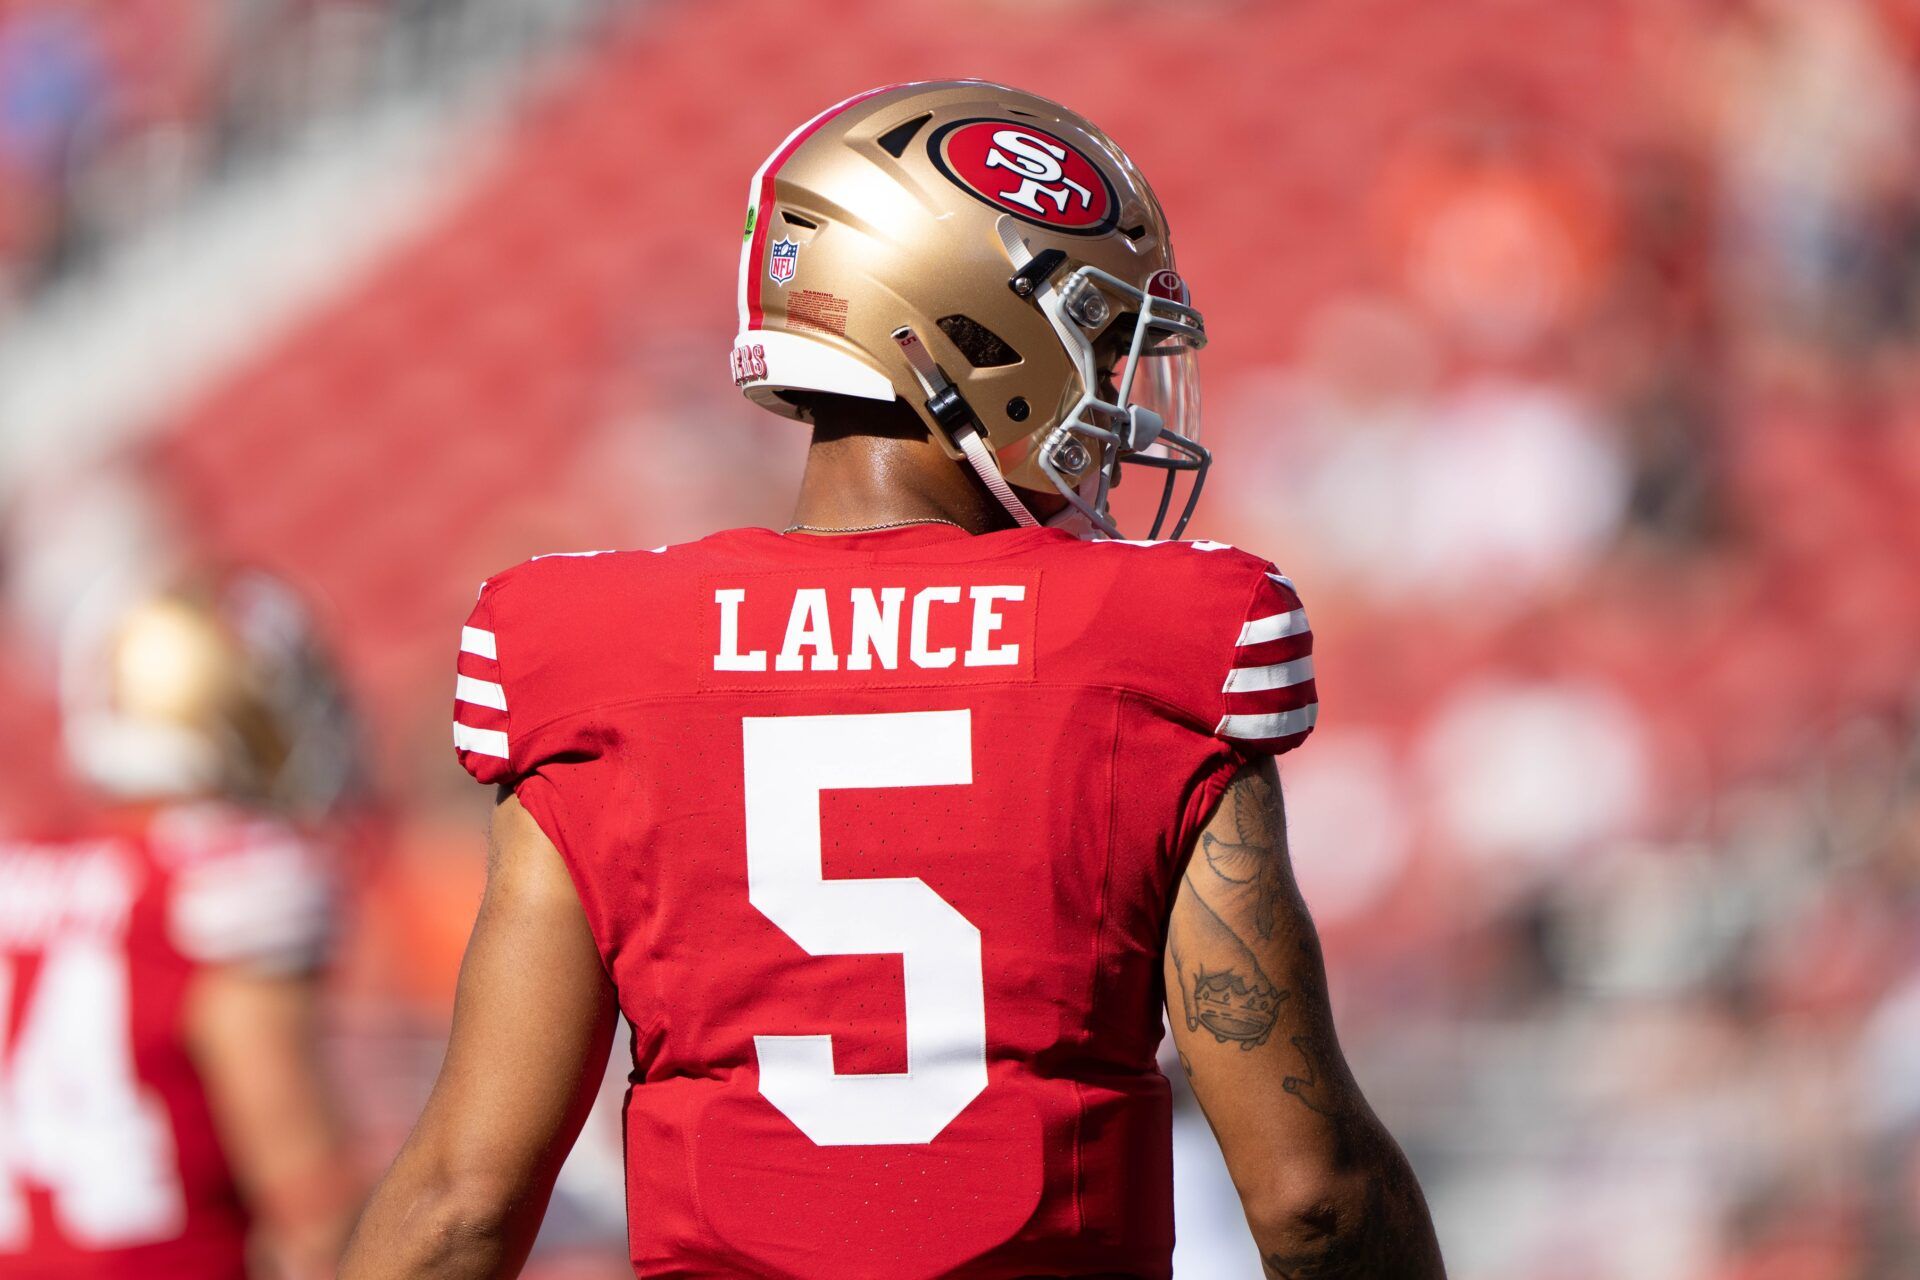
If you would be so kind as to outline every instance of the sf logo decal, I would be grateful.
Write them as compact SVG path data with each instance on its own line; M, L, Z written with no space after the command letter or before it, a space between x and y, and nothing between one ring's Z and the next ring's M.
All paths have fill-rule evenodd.
M1014 129L1004 129L993 134L993 145L986 155L985 166L1010 170L1022 181L1014 190L999 192L1000 198L1023 206L1044 217L1048 210L1039 197L1044 196L1051 200L1053 213L1065 212L1070 197L1077 196L1080 209L1092 208L1093 192L1067 175L1061 163L1071 153L1067 147Z
M1117 221L1118 196L1110 178L1084 151L1042 129L1007 119L968 119L944 126L929 139L929 155L943 174L975 198L1026 222L1073 235L1100 235L1112 231Z

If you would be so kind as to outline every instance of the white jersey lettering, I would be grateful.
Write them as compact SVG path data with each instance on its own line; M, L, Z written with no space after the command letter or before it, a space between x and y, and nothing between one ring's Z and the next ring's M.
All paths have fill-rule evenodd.
M1004 607L1029 600L1025 584L972 586L933 585L914 592L910 604L905 586L853 587L843 595L822 588L804 587L774 594L774 601L754 600L745 586L714 590L719 622L711 669L720 672L763 672L838 671L844 654L846 670L856 672L882 670L1017 667L1022 661L1022 643L1002 637L1008 622ZM773 601L785 605L781 646L769 665L767 648L744 648L743 633L772 640ZM939 612L941 606L970 607L966 620ZM965 648L935 641L948 635L968 640ZM836 642L836 635L847 640L844 651Z

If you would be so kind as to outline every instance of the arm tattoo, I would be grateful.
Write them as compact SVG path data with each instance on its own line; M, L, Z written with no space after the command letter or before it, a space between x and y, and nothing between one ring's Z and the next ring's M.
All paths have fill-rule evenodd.
M1236 887L1235 898L1247 903L1255 932L1262 941L1272 940L1279 905L1287 883L1279 860L1274 855L1280 839L1273 820L1277 802L1272 786L1257 773L1230 789L1227 798L1237 836L1235 843L1222 840L1209 830L1202 833L1201 848L1207 867L1222 881Z
M1189 872L1187 878L1202 911L1198 929L1204 936L1193 940L1214 961L1196 960L1191 966L1180 930L1170 936L1170 950L1179 979L1184 1016L1190 1032L1204 1027L1221 1043L1235 1042L1246 1052L1267 1042L1279 1016L1280 1005L1291 995L1271 981L1250 950L1202 897Z
M1335 1076L1337 1052L1331 1041L1331 1028L1322 1018L1308 1020L1299 1033L1289 1037L1289 1042L1303 1060L1304 1075L1287 1074L1282 1083L1283 1089L1313 1111L1330 1120L1340 1120L1348 1113L1347 1097L1339 1089ZM1309 933L1297 942L1308 989L1304 996L1310 1009L1316 1006L1324 1011L1330 1006L1323 978L1316 982L1314 975L1323 973L1323 964L1316 935Z
M1283 1089L1313 1111L1329 1119L1338 1119L1344 1113L1341 1105L1332 1097L1327 1068L1323 1064L1328 1057L1325 1046L1317 1035L1297 1035L1290 1037L1290 1043L1300 1054L1305 1064L1305 1076L1288 1075L1282 1083Z
M1253 937L1243 934L1233 921L1244 921L1261 942L1272 938L1287 879L1276 853L1282 837L1276 826L1277 797L1271 784L1256 772L1231 786L1223 803L1230 807L1235 840L1223 840L1210 830L1202 832L1198 858L1189 865L1184 881L1201 910L1188 946L1175 930L1169 940L1188 1030L1206 1029L1221 1043L1234 1042L1245 1052L1267 1043L1290 992L1271 980L1252 950Z
M1245 1053L1272 1042L1279 1057L1249 1065L1277 1083L1310 1114L1290 1122L1314 1128L1331 1143L1330 1168L1349 1172L1336 1194L1263 1238L1262 1260L1268 1280L1380 1280L1444 1276L1426 1205L1404 1156L1367 1105L1338 1050L1319 941L1288 866L1280 803L1269 766L1247 769L1237 777L1194 848L1168 933L1168 955L1188 1033L1205 1028L1220 1044L1235 1043Z

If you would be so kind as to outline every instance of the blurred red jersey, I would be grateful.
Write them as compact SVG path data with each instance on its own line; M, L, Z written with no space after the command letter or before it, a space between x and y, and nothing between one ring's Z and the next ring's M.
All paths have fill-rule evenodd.
M634 1081L625 1108L631 1257L639 1275L689 1277L1168 1276L1172 1240L1169 1088L1156 1066L1164 921L1185 851L1234 772L1251 755L1298 745L1316 715L1309 629L1291 585L1265 562L1214 543L1087 543L1048 529L974 535L926 525L836 538L740 530L660 551L540 558L487 582L462 637L454 733L462 762L479 781L510 785L565 857L633 1034Z
M330 895L313 850L282 827L214 807L170 808L121 828L53 841L0 840L0 1275L10 1280L243 1280L247 1224L183 1030L184 1006L195 974L212 964L301 967L314 963L324 936Z

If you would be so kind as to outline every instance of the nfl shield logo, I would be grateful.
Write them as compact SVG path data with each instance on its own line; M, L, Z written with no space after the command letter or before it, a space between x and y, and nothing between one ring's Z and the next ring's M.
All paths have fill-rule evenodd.
M768 272L770 277L775 283L783 286L793 278L797 262L798 244L785 237L771 244Z

